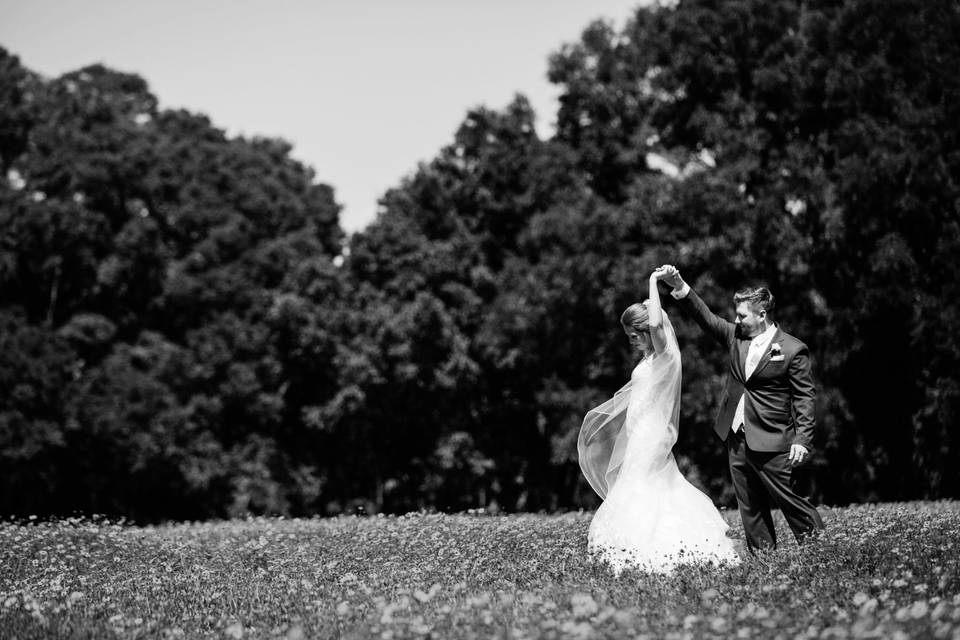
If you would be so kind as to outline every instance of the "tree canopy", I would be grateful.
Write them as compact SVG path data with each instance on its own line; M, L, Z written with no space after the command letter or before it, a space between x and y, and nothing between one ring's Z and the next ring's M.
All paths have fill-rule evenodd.
M634 364L617 322L622 309L645 296L646 275L660 263L673 262L716 312L729 314L735 289L763 281L777 296L776 321L810 345L818 387L818 450L804 484L817 500L832 503L960 496L960 443L954 433L960 411L960 78L960 7L948 0L694 1L638 9L621 30L599 21L549 58L548 77L561 89L555 136L541 140L529 102L520 94L505 109L472 108L447 145L382 197L380 214L368 228L347 238L340 229L334 194L278 140L230 138L201 115L160 109L143 78L95 66L46 80L0 53L0 422L0 510L15 513L101 512L144 519L427 509L562 509L597 505L576 464L576 437L583 414L622 386ZM709 430L724 377L724 355L666 300L682 345L684 382L678 458L685 473L721 504L732 501L722 449Z

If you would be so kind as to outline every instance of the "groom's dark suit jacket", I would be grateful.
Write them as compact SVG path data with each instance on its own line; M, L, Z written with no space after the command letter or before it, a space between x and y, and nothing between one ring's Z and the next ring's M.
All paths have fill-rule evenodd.
M735 324L714 314L692 289L679 302L693 317L703 330L727 347L729 355L729 373L714 427L721 439L726 440L741 395L745 395L744 430L747 446L754 451L780 452L789 450L791 444L799 444L811 451L815 424L815 389L812 379L808 347L800 340L784 332L777 325L777 331L750 378L746 379L745 362L751 339L737 336ZM771 348L776 344L780 347L778 357Z

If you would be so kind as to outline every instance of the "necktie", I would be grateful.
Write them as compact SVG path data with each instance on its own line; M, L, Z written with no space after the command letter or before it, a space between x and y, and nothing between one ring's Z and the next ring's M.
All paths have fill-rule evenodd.
M758 364L762 355L761 350L757 347L755 342L752 340L749 344L745 366L746 379L750 377ZM744 422L745 400L745 394L740 396L731 427L735 433L740 431Z

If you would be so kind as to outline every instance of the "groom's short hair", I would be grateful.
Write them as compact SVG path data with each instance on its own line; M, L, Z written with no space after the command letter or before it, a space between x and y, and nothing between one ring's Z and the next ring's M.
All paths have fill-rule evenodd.
M734 303L748 302L755 312L764 311L770 316L775 308L775 300L773 295L767 287L761 286L753 286L751 287L746 287L736 292L734 296Z

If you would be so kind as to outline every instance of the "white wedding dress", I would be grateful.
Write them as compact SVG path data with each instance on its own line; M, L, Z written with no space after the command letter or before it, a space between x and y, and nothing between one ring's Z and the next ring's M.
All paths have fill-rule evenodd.
M584 420L578 443L580 465L588 481L603 500L590 525L588 535L588 552L600 560L608 562L616 575L627 568L667 574L678 565L704 562L738 564L740 559L726 533L728 527L708 497L685 479L678 469L672 450L677 438L680 397L681 366L679 349L673 327L664 311L665 352L644 358L633 370L630 381L609 400L589 412Z

